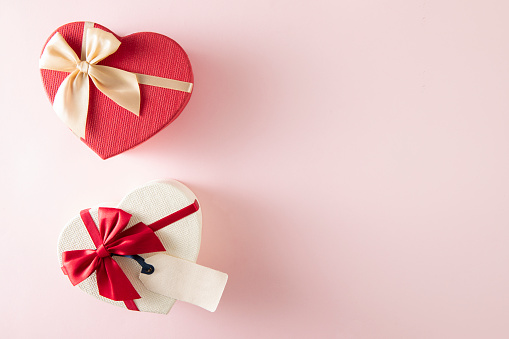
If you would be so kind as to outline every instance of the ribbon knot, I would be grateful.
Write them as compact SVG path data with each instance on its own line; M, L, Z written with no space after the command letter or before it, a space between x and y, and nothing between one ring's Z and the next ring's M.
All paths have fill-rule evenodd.
M102 60L117 51L121 43L114 35L98 28L87 28L86 33L86 56L84 61L79 58L60 33L56 32L46 45L39 62L39 68L71 73L61 83L54 98L53 107L60 119L78 136L84 139L88 112L89 96L90 91L88 78L90 78L98 90L120 106L138 116L140 109L140 90L136 74L115 68L97 64Z
M77 66L77 67L79 70L81 72L88 75L88 72L90 64L86 61L81 61Z
M97 256L100 258L105 258L110 256L110 252L105 248L104 244L101 244L96 250Z

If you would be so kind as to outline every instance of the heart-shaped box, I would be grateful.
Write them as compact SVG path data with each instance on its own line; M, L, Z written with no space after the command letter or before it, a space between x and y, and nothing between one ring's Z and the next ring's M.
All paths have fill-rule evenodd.
M87 43L86 39L89 28L96 28L113 34L120 42L120 46L113 53L98 61L96 65L107 66L135 74L138 80L140 101L138 102L139 112L138 116L114 101L97 88L97 82L89 79L88 116L84 117L83 135L81 140L102 158L106 159L132 148L148 139L177 118L189 101L192 91L193 75L189 58L183 49L173 40L163 35L150 32L136 33L122 37L116 35L102 25L86 22L74 22L59 27L48 39L41 55L41 60L48 44L58 32L69 46L82 61L87 58ZM54 70L64 68L41 66L41 73L44 87L53 106L57 110L55 98L60 87L71 71ZM80 71L87 72L88 62L85 68L80 64L75 65ZM168 81L173 81L176 87L166 85ZM117 94L123 91L117 89Z
M191 206L198 206L196 198L192 191L178 181L158 181L149 183L132 191L116 207L132 215L125 229L129 231L134 226L140 223L147 225L152 225ZM139 254L143 258L147 260L158 255L169 256L175 259L180 258L183 263L195 263L199 252L201 240L202 219L201 208L186 214L178 220L154 232L164 246L165 252ZM140 279L140 265L130 258L119 256L111 257L121 268L141 298L134 300L135 305L139 311L165 314L169 312L176 299L149 290ZM81 216L76 216L66 225L61 234L58 243L58 256L61 267L63 264L63 254L67 251L75 251L95 249L95 244ZM93 273L77 285L85 292L101 300L120 307L129 308L123 301L115 301L100 295L96 272ZM88 210L98 230L100 222L98 216L99 207ZM217 294L221 294L226 281L224 276L220 290ZM197 267L200 265L192 264Z

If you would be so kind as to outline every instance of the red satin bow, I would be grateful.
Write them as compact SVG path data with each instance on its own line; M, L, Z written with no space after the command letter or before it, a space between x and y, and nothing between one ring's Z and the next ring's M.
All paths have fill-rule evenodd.
M87 278L95 271L97 275L98 290L100 295L116 301L129 301L140 298L140 296L116 261L112 259L111 254L124 255L133 255L153 252L166 251L163 245L155 234L153 229L143 223L139 223L124 231L132 215L120 209L100 207L98 211L99 226L98 230L88 210L81 211L80 215L96 247L96 250L90 249L66 251L62 253L63 270L68 276L73 285L78 284Z

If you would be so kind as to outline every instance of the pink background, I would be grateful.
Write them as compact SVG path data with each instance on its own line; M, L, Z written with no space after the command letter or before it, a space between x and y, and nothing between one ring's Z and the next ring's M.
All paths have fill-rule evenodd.
M1 143L1 214L2 302L0 327L4 338L202 338L413 338L509 338L509 133L509 46L508 1L401 0L375 1L94 1L21 1L0 4L0 100L2 104ZM79 210L104 201L118 201L131 189L152 179L177 178L189 186L199 196L204 212L203 242L198 263L229 273L229 281L217 311L213 313L179 302L167 316L129 312L98 301L73 288L58 266L55 247L60 230ZM97 21L121 35L152 30L172 37L190 54L197 86L188 106L173 124L139 147L105 162L77 140L55 116L42 88L37 59L47 37L57 26L76 20Z

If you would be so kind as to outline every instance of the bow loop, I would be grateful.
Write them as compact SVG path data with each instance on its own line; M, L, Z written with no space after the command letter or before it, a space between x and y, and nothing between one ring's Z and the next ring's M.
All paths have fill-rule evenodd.
M114 208L102 207L98 209L99 229L100 234L103 241L108 244L115 240L128 224L132 216L128 213L120 209Z
M120 106L124 108L139 117L140 107L140 92L136 74L122 70L107 66L91 64L90 65L88 73L94 84L100 91Z
M61 34L57 32L48 42L39 61L39 67L42 69L46 69L67 72L72 72L76 69L76 65L81 61L72 48L67 43Z
M105 31L98 28L88 28L86 32L86 61L91 64L96 64L110 55L116 52L119 47L121 43L113 34Z
M97 28L88 28L86 32L86 60L81 60L65 40L60 33L56 32L46 45L39 62L39 68L70 73L61 84L56 93L53 104L54 109L62 121L79 137L85 138L86 126L90 91L88 77L90 77L96 87L104 94L120 106L139 116L140 104L140 90L136 74L111 67L96 64L116 52L121 43L113 34Z

